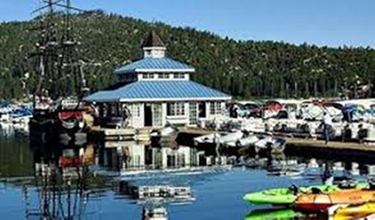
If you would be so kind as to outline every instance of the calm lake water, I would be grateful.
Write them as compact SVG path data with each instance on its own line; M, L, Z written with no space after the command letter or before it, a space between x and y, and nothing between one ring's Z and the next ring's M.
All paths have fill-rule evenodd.
M286 177L268 176L265 170L255 169L247 169L239 167L225 172L219 172L212 174L193 175L188 177L172 176L168 178L166 182L183 178L192 188L195 200L188 204L182 204L176 205L170 204L166 206L169 214L169 219L219 220L223 219L244 219L254 208L242 199L246 193L277 187L287 187L292 184L299 185L321 184L321 179L308 179L300 177ZM12 135L11 137L0 137L0 213L1 219L41 219L40 213L42 209L41 187L34 177L34 170L33 153L30 148L27 139L21 135ZM67 216L68 204L74 219L142 219L142 213L143 205L137 204L130 198L119 193L119 183L121 179L119 176L111 177L91 176L91 187L87 187L88 196L83 196L84 199L79 199L79 193L75 193L74 183L71 184L71 198L61 194L61 199L56 201L55 208L60 216ZM259 206L255 208L267 208L267 206ZM15 177L24 179L15 181ZM47 197L53 195L48 193Z

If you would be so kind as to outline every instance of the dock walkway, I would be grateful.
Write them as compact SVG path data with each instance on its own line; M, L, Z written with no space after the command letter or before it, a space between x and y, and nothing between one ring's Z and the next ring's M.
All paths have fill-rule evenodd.
M301 149L322 150L326 149L329 150L341 150L354 151L371 152L375 152L375 145L363 143L348 142L332 141L327 144L326 145L324 140L309 139L305 138L288 137L284 136L287 142L287 148L291 149L295 148L301 150ZM150 141L149 137L149 133L151 130L151 128L136 129L131 128L121 129L112 129L100 128L96 127L91 130L91 135L104 140L109 141L120 141L133 140L146 142ZM199 128L181 128L179 132L189 136L205 135L214 133L215 131ZM276 134L276 136L282 136L284 135Z
M329 144L326 144L324 140L303 139L301 138L286 138L287 142L287 146L291 148L295 147L296 148L317 148L334 149L351 150L360 151L375 152L375 146L367 144L350 142L346 142L332 141L327 143Z

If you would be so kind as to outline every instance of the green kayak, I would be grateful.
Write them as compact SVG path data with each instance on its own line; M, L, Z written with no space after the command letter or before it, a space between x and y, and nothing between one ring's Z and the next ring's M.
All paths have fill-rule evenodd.
M281 188L271 189L259 192L249 193L244 196L244 200L249 202L253 204L257 204L261 205L265 204L280 205L289 205L293 204L298 195L302 193L311 193L315 190L318 190L323 193L327 193L341 190L340 186L334 185L318 185L320 186L299 187L297 192L289 188ZM367 187L367 183L361 183L356 186L356 188L362 188Z
M259 210L255 210L245 216L245 220L255 220L274 219L293 219L300 216L300 214L292 209L263 209Z

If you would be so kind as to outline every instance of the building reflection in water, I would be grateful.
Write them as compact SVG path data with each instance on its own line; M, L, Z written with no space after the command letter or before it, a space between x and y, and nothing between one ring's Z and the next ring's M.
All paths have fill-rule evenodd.
M195 148L185 146L171 147L157 147L133 141L120 141L118 142L106 142L102 143L97 146L98 152L97 156L100 166L120 173L116 191L121 197L133 200L137 204L142 204L144 208L143 215L143 219L154 219L149 216L158 216L157 219L167 219L167 210L168 204L182 204L186 205L191 204L195 201L196 197L193 192L192 187L199 182L205 181L214 175L222 173L231 169L231 165L228 165L229 161L225 156L215 160L212 156L206 156L205 152L200 152Z
M215 174L221 173L231 168L224 166L214 166L210 167L198 165L207 165L207 159L202 157L202 153L198 153L195 149L187 147L171 148L159 148L133 142L108 142L100 145L94 144L87 144L83 146L47 144L31 142L30 147L33 157L34 178L23 184L27 219L35 218L58 219L79 219L102 212L98 210L86 210L90 203L102 201L103 196L109 195L105 192L113 191L122 198L143 206L142 219L149 219L158 215L160 219L167 219L167 204L190 204L196 200L191 186L199 181L203 181ZM98 176L97 169L103 170Z
M1 177L5 187L22 188L26 219L91 219L93 215L98 215L111 211L99 209L105 198L115 193L114 197L107 198L110 204L119 197L127 201L141 205L144 210L142 214L142 219L149 219L153 216L167 215L166 210L169 204L190 204L194 202L196 197L193 189L195 184L206 180L217 174L223 173L231 168L225 157L215 159L211 156L205 156L205 153L193 148L183 146L175 147L154 147L133 141L125 142L107 142L99 144L85 144L81 146L49 143L42 143L30 138L30 143L27 142L27 138L22 135L18 137L12 130L8 130L1 149L6 149L5 153L10 158L2 161L3 167L18 167L15 173L15 169L7 170L6 175Z
M98 162L100 166L123 172L124 174L132 172L129 171L139 171L159 169L186 168L209 166L224 166L231 164L226 156L215 158L212 156L206 156L205 152L199 151L195 148L185 146L181 146L173 148L169 147L155 147L141 143L138 143L134 141L121 141L117 142L105 142L98 145Z

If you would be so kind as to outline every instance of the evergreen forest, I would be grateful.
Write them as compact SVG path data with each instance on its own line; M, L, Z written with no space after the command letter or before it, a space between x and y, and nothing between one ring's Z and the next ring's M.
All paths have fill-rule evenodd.
M167 56L195 67L196 73L192 74L192 79L206 85L220 90L240 99L259 98L326 97L348 96L353 97L368 97L373 96L372 87L375 81L375 51L371 48L356 48L343 46L339 48L321 47L307 44L295 45L282 42L242 40L236 40L188 27L174 27L158 22L149 22L113 14L107 14L100 10L95 10L76 14L72 18L72 35L81 42L79 53L82 59L94 62L98 65L88 66L84 68L88 86L92 92L102 89L116 82L116 77L113 73L115 69L140 58L142 54L141 45L143 37L148 31L153 30L157 33L167 46ZM20 99L26 95L34 93L38 82L38 64L32 59L25 58L28 53L38 41L38 36L33 29L39 22L40 16L32 20L20 22L6 22L0 24L0 99ZM80 82L78 73L68 72L64 74L48 80L54 96L62 96L74 94ZM56 20L61 16L57 15Z

